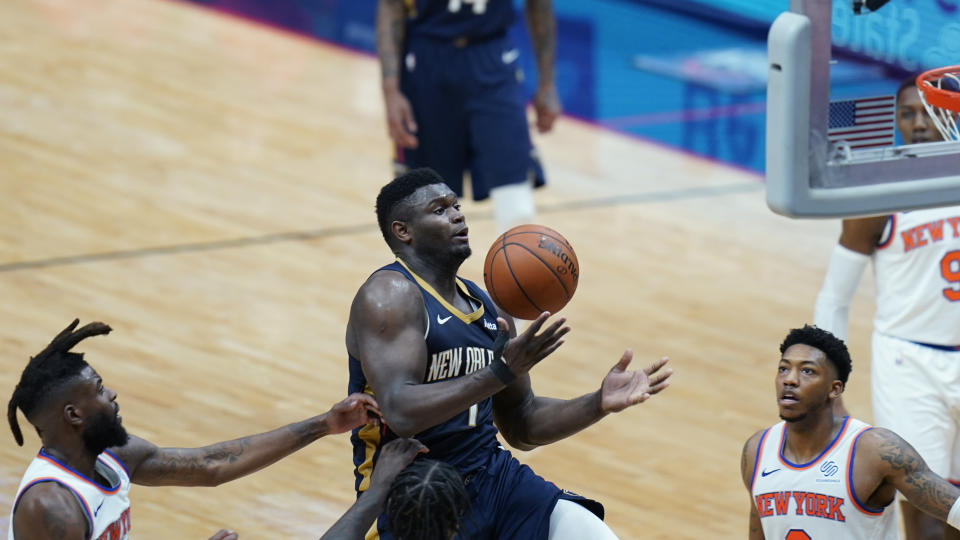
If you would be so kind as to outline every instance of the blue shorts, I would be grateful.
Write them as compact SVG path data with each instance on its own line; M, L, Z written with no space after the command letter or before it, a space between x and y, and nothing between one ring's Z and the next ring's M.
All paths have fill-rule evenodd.
M401 71L401 90L410 102L417 125L418 148L411 149L396 148L395 163L399 172L410 168L432 167L459 196L463 196L463 178L465 170L470 172L472 193L475 200L485 200L493 187L530 181L537 187L545 183L543 171L531 142L526 115L522 73L517 60L518 50L504 33L459 48L451 42L412 36L407 41Z
M579 503L602 519L604 515L604 509L600 503L559 488L536 474L531 469L514 458L508 450L495 449L484 467L466 477L468 494L471 500L471 507L461 524L461 531L455 538L459 540L509 540L546 540L549 532L549 519L557 501L562 498ZM377 527L381 540L392 540L393 536L388 532L386 516L382 515L378 518Z

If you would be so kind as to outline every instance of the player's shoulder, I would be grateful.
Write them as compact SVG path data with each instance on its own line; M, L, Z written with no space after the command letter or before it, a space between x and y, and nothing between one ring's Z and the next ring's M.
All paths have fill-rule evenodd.
M63 538L78 538L85 534L87 527L86 517L78 499L68 487L58 482L52 481L38 482L27 488L20 496L13 514L14 528L22 530L42 530L36 527L44 527L48 532L52 531L51 527L56 526Z
M747 438L742 449L741 462L741 473L744 482L747 487L752 483L753 470L756 464L757 451L761 441L770 428L765 428L757 431Z
M751 460L755 455L759 444L764 435L771 428L764 428L757 431L747 438L744 444L742 451L744 455L749 455Z
M384 268L374 273L361 285L355 297L352 311L357 311L359 315L367 316L375 314L387 315L393 313L404 315L412 311L422 311L423 303L420 288L417 284L398 271Z
M858 455L864 452L874 452L883 447L898 447L907 443L896 433L886 428L871 426L865 426L857 436L856 447Z

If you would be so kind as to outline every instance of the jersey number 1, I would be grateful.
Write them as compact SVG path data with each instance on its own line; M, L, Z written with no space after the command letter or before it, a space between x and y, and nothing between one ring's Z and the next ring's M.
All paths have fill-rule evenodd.
M478 409L478 404L474 404L469 407L468 413L468 427L476 427L477 423Z
M941 276L951 284L942 290L943 294L946 299L952 302L960 301L960 250L955 250L947 253L941 261Z
M472 10L474 14L482 14L486 11L486 7L489 0L449 0L448 6L448 10L453 13L459 12L463 4L472 4Z

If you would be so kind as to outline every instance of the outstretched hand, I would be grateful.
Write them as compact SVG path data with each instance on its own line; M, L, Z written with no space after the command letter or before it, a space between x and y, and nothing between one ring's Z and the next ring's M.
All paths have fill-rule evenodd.
M389 489L398 474L404 470L415 458L419 454L428 452L428 448L414 438L402 438L391 441L383 446L372 473L371 486L382 486Z
M379 424L382 418L379 406L373 397L364 393L354 393L332 406L327 416L328 434L334 434L343 433L371 422Z
M541 360L552 353L563 344L563 336L570 331L570 327L563 326L566 321L563 317L556 320L541 332L541 329L551 315L549 312L544 312L531 323L525 331L507 342L502 353L507 366L514 375L521 375L527 372ZM507 332L510 328L503 317L497 319L500 332Z
M601 391L601 407L604 413L618 412L630 406L643 402L664 389L669 385L669 379L673 372L670 368L660 371L669 361L667 357L663 357L646 368L640 370L626 371L633 357L633 352L628 348L618 362L609 372L602 382Z

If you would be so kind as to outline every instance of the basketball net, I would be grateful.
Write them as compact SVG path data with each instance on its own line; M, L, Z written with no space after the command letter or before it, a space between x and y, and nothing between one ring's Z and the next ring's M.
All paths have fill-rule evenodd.
M958 126L957 118L960 113L960 66L952 66L928 71L918 76L916 80L916 84L925 108L928 114L937 128L946 140L960 141L960 130Z

